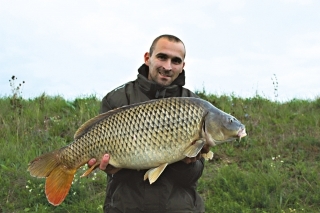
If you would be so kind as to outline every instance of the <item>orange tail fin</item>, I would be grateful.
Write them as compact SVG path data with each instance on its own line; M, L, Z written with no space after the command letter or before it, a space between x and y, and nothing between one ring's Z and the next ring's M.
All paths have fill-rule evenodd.
M59 158L59 154L60 150L58 150L53 152L47 153L33 160L29 165L28 170L32 176L39 177L46 177L45 192L48 200L51 204L56 206L62 203L69 191L71 186L74 175L76 173L76 169L70 169L62 164Z
M74 169L70 170L65 167L66 166L60 165L54 169L47 178L46 181L45 190L48 201L53 205L56 206L62 203L69 191L72 184L72 183L76 169Z

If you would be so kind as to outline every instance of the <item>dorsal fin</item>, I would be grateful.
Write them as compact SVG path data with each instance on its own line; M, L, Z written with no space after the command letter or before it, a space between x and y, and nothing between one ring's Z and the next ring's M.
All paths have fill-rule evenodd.
M166 98L158 100L157 99L141 102L123 106L109 111L105 113L103 113L87 121L83 124L80 127L76 132L74 136L74 138L75 140L79 138L84 134L91 128L96 124L105 119L108 117L127 109L131 108L148 103L151 104L154 102L159 101L165 101L165 99L191 99L189 100L195 99L199 99L197 98L186 97L182 98L176 98L172 97L170 98Z
M87 121L79 127L74 136L74 138L75 140L79 138L84 134L96 124L105 119L108 117L109 117L124 110L137 106L142 104L145 102L142 102L140 103L128 105L123 106L109 111L101 114ZM151 102L153 101L148 101Z

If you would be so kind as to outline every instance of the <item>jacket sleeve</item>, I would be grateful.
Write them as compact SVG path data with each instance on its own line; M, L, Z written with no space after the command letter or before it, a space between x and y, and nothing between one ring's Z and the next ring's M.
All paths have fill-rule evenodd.
M204 167L204 158L202 158L193 163L187 164L185 162L181 161L174 163L170 165L166 168L168 175L169 175L173 178L176 183L181 185L184 186L190 186L196 184L197 180L201 177Z

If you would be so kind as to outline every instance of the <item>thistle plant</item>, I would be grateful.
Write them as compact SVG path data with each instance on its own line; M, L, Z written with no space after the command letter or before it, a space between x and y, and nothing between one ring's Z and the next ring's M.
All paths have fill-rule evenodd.
M17 77L13 75L10 80L9 79L12 95L10 98L10 102L12 110L16 111L18 115L21 115L22 109L22 92L23 86L25 83L25 81L22 81L22 83L19 83L17 87L16 85Z
M273 74L274 78L273 76L271 79L273 83L274 91L274 97L276 101L279 95L278 92L278 80L276 74Z

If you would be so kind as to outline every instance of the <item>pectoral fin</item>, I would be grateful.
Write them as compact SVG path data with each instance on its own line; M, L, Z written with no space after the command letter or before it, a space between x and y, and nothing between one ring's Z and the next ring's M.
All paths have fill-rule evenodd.
M202 139L195 141L193 145L189 146L184 152L183 154L187 157L192 158L192 157L196 157L203 147L205 143L206 142Z
M146 172L144 176L144 180L149 179L149 183L151 184L155 182L159 177L164 170L168 164L169 163L165 163L155 168L150 169Z

